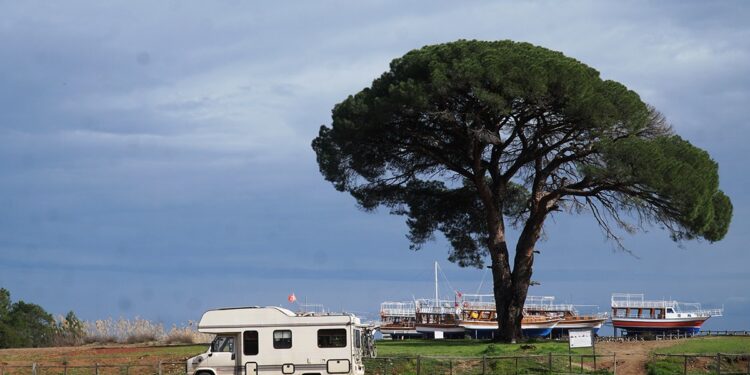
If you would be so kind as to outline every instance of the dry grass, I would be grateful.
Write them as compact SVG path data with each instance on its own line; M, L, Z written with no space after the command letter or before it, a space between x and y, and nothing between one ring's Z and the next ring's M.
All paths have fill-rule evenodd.
M173 344L178 343L188 344L197 343L206 343L211 341L214 336L197 332L195 322L189 321L187 325L179 327L175 325L167 332L161 323L156 323L137 317L132 320L121 318L117 320L110 319L84 322L85 332L83 341L87 343L123 343L128 344L157 342Z

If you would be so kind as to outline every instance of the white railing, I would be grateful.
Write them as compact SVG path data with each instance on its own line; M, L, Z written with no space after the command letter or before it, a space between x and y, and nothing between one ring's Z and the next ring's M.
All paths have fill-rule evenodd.
M611 298L611 307L616 308L674 308L678 301L670 301L666 300L656 301L650 301L644 300L644 294L614 293Z
M383 302L380 309L381 315L391 316L398 317L415 317L415 313L416 311L414 302Z
M427 299L416 300L416 310L418 313L441 314L456 314L457 307L455 301L441 300L438 301Z

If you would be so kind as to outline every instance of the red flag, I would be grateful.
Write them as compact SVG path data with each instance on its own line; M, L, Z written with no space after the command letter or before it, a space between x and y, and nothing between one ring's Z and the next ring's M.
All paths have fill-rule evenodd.
M288 296L288 300L290 303L294 303L296 301L296 297L294 293L293 293Z
M457 298L461 298L462 297L462 293L460 291L456 291Z

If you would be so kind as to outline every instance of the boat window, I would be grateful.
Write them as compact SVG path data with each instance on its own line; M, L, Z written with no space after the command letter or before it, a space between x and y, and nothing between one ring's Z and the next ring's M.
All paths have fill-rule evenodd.
M275 330L273 333L273 347L276 349L287 349L292 347L292 332L289 330Z
M234 352L234 336L217 336L214 340L211 345L211 352Z
M672 308L668 308L667 311L667 313L674 313L674 310Z
M259 346L258 331L245 331L243 335L243 351L245 355L257 355L259 351Z
M329 348L346 347L346 329L319 329L318 332L318 347L323 348Z

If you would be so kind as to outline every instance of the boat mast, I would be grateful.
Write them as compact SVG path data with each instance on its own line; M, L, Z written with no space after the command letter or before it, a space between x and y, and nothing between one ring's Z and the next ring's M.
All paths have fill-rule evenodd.
M435 276L434 274L435 280L435 303L437 307L439 304L438 285L438 264L436 260L435 263L435 272L434 270Z

